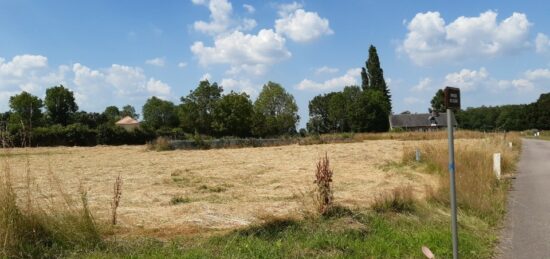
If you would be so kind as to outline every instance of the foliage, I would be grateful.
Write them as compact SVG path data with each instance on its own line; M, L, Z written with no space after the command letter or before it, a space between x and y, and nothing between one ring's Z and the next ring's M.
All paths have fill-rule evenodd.
M388 107L384 99L382 92L369 89L365 91L356 86L346 86L342 92L334 92L323 95L316 96L309 104L310 112L310 119L307 125L309 131L318 133L341 132L380 132L387 131L389 127L388 114Z
M230 136L247 137L251 136L251 129L253 114L254 112L252 103L246 93L236 93L232 91L231 93L222 97L215 106L213 113L213 118L212 127L217 136Z
M445 107L444 98L444 91L441 89L439 89L434 96L431 101L431 107L434 111L443 113L444 112L446 111Z
M199 83L199 85L195 90L191 91L189 95L181 98L180 113L179 115L182 127L190 132L198 131L199 133L206 134L213 134L212 126L214 119L214 111L224 89L216 83L211 84L207 79Z
M119 108L115 106L108 106L104 111L102 114L108 120L109 124L114 125L114 123L122 118L120 112Z
M372 45L370 45L369 50L369 55L368 59L366 63L366 69L362 68L361 74L362 80L362 90L376 90L382 92L384 100L388 106L388 113L392 111L391 96L390 91L385 82L383 74L383 70L381 67L379 59L376 48Z
M35 126L39 126L42 118L42 113L41 109L43 106L42 100L35 96L25 91L14 96L10 97L9 104L12 112L10 116L10 121L11 131L17 130L22 126L27 130Z
M296 125L299 120L298 111L298 107L293 96L289 93L279 84L273 82L269 82L263 86L263 88L254 104L254 109L255 113L254 120L254 134L261 137L270 136L276 136L296 133Z
M104 113L100 113L92 112L89 113L85 111L77 111L72 115L72 119L73 123L77 123L88 126L91 129L96 129L99 125L104 124L109 122L109 120L105 114Z
M402 213L410 213L415 211L417 202L414 196L413 189L411 186L402 186L394 188L392 191L380 195L375 198L374 202L370 207L375 211L381 213L387 212Z
M129 105L124 105L122 109L119 114L121 118L128 116L129 116L132 118L137 120L139 118L139 114L137 114L135 109L133 106Z
M72 116L78 109L74 96L72 91L62 85L49 88L46 91L46 96L44 100L44 105L46 109L47 115L49 117L50 123L55 124L67 125L69 122Z
M172 102L160 99L154 96L147 100L143 107L143 111L142 112L145 125L155 129L160 128L164 126L171 127L176 127L179 123L179 122L175 105Z
M458 123L460 127L465 129L480 130L486 131L491 130L521 131L535 128L541 130L546 130L550 129L550 93L540 95L539 99L535 102L530 104L511 105L495 106L491 107L483 106L475 108L467 108L466 110L460 111L456 114Z

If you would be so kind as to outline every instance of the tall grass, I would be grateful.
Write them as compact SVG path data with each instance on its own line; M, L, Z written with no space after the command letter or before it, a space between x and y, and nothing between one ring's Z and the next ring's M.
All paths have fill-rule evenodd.
M521 142L519 135L510 133L506 136L493 134L486 138L472 141L459 141L455 142L456 188L458 205L460 209L467 210L477 216L487 219L491 222L498 222L505 212L506 199L509 183L505 180L497 180L493 171L493 153L501 153L502 158L501 165L503 174L510 174L514 172ZM449 192L450 186L450 180L448 172L448 143L444 141L434 141L417 146L422 154L422 161L427 171L438 174L439 188L430 192L428 199L446 204L450 202ZM415 163L415 147L409 145L403 148L403 158L405 163ZM513 148L509 148L508 142L513 142Z
M48 172L54 185L45 187L56 192L47 199L37 199L32 194L37 191L32 188L32 179L28 161L25 170L26 174L26 184L16 192L8 155L5 155L2 163L0 187L0 258L13 258L58 257L68 250L82 250L95 248L103 244L98 228L88 206L87 193L81 188L79 200L74 200L61 190L62 185L52 172ZM22 191L26 197L21 200L18 196ZM9 152L9 148L4 148L3 152Z

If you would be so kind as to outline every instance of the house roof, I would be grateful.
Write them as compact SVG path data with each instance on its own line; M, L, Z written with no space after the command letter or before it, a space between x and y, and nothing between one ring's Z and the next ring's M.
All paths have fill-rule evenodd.
M390 115L390 126L393 128L401 128L422 127L432 127L432 121L430 121L431 114L426 113L424 114L408 114ZM440 127L447 127L447 113L440 113L439 116L435 117L435 124ZM457 122L455 117L453 117L453 126L457 126Z
M139 122L131 117L129 116L127 116L123 118L115 123L117 125L130 125L139 124Z

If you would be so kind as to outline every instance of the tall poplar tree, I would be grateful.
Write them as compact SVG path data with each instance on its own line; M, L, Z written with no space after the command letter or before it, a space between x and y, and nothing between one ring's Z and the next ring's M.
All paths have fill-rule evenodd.
M384 79L383 73L383 69L381 68L379 59L376 48L372 44L369 49L369 57L366 63L366 68L362 68L361 77L362 75L362 88L364 91L371 90L377 90L382 92L388 107L388 111L390 114L392 109L391 100L391 95L389 90Z

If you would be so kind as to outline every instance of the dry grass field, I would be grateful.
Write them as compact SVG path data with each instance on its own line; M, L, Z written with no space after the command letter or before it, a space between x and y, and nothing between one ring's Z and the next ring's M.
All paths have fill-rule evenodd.
M308 193L313 187L315 165L319 158L327 152L334 170L334 184L335 202L350 207L363 208L368 206L378 194L399 186L411 186L419 197L424 195L425 185L435 185L436 181L433 175L419 173L391 165L401 161L405 142L393 140L376 140L356 143L231 149L205 150L180 150L164 152L148 151L144 146L96 147L65 147L22 149L12 149L7 156L20 200L25 198L23 192L27 183L25 169L29 162L34 200L39 201L55 195L59 185L70 194L77 195L79 188L87 190L90 206L96 218L103 221L109 220L114 181L119 174L123 179L122 198L118 211L120 230L129 234L144 234L160 237L169 237L177 234L228 229L250 224L267 215L297 215L303 204L311 202Z

